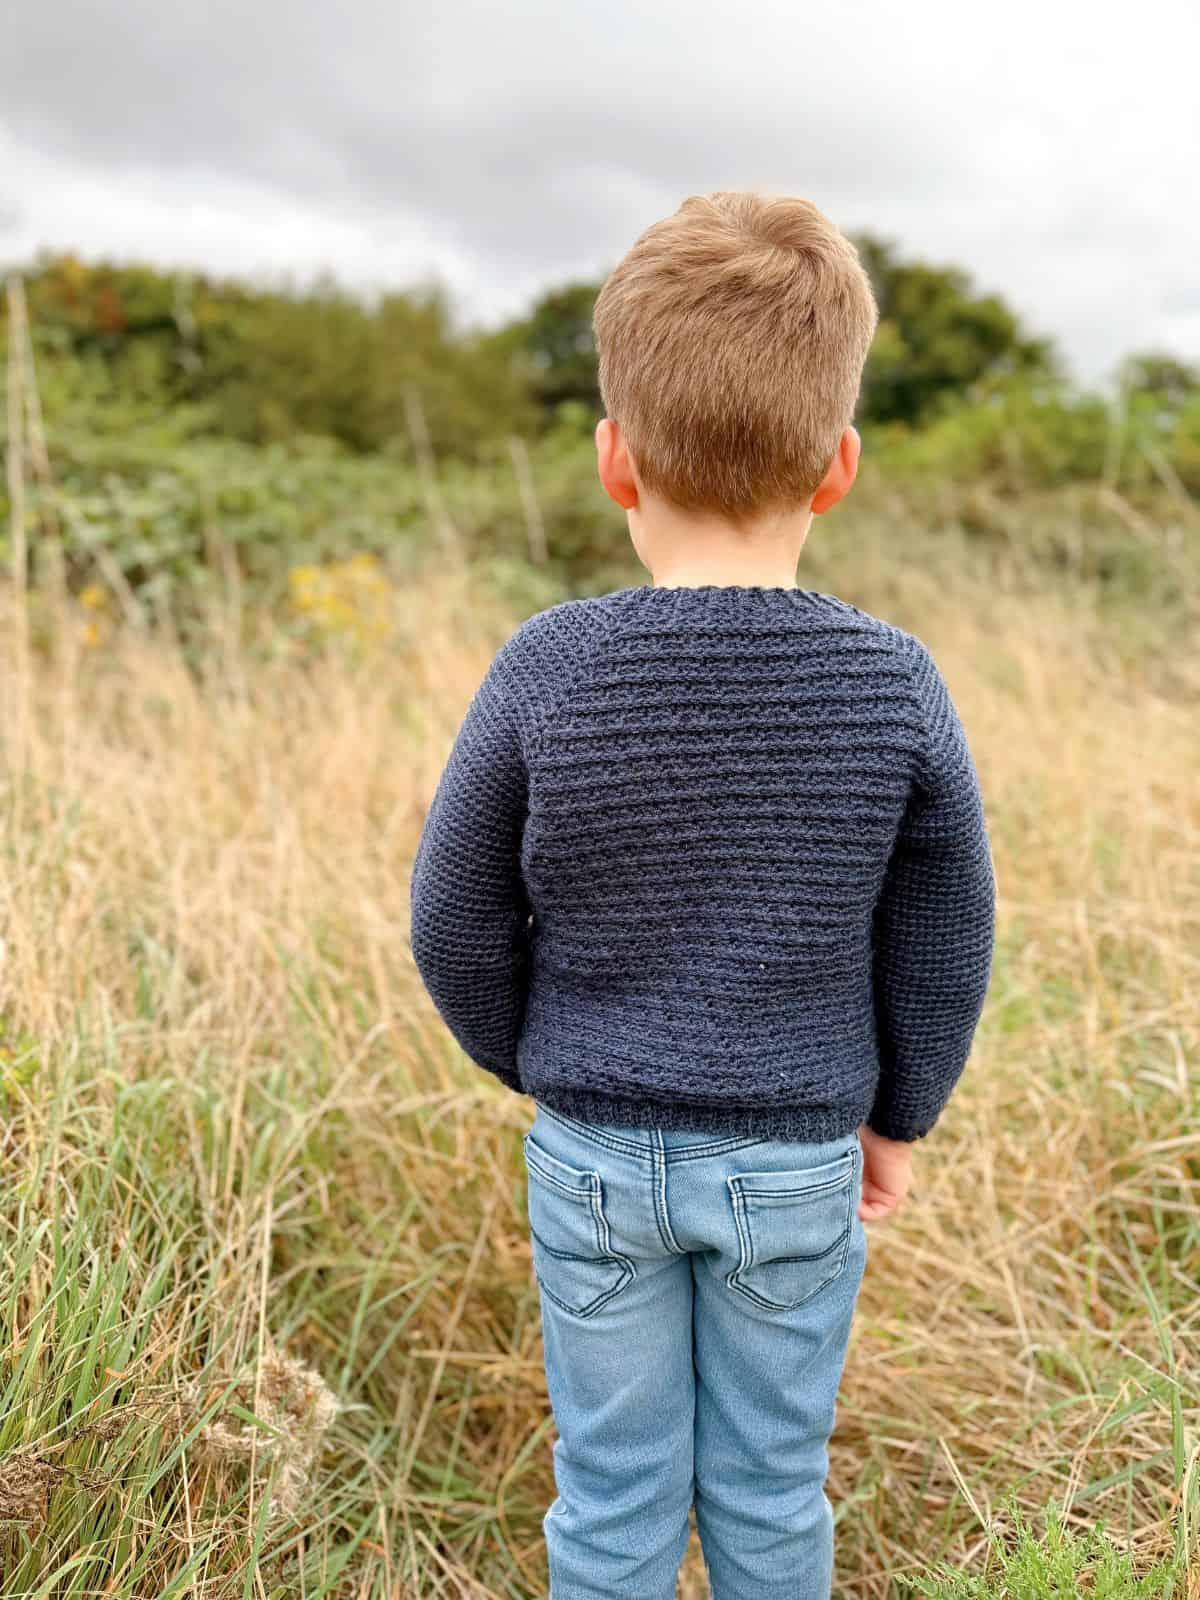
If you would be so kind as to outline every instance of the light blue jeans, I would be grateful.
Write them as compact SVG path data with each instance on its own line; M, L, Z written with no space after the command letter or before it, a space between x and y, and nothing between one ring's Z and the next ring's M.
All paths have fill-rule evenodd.
M862 1181L862 1149L856 1133L820 1144L584 1123L535 1101L536 1115L524 1141L533 1265L539 1287L548 1388L557 1434L553 1454L557 1495L543 1519L553 1600L673 1600L693 1503L713 1600L830 1600L834 1517L823 1486L848 1336L866 1258L866 1233L857 1213Z

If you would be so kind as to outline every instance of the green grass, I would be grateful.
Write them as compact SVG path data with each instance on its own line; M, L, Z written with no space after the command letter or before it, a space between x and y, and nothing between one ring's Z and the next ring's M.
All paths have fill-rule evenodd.
M985 1574L976 1576L946 1568L927 1578L913 1580L908 1593L929 1600L1076 1600L1083 1595L1093 1600L1159 1600L1172 1594L1180 1569L1175 1559L1163 1559L1139 1577L1133 1558L1113 1545L1100 1527L1080 1532L1065 1524L1061 1508L1052 1500L1045 1509L1045 1532L1040 1537L1017 1505L1011 1508L1012 1536L989 1531Z

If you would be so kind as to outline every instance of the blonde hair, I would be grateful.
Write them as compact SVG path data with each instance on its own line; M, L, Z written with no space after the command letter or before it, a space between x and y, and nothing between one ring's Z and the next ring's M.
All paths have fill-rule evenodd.
M619 424L644 487L686 509L716 512L736 520L764 511L807 503L825 474L852 415L877 316L874 296L853 244L807 199L750 192L718 191L685 199L676 212L646 229L606 280L593 309L601 394L607 413Z

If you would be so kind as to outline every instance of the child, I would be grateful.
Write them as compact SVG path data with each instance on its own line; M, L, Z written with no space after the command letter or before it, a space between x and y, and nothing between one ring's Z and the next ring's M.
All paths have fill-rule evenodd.
M835 506L854 481L860 442L850 423L877 309L853 246L807 201L720 191L694 198L644 232L607 280L594 310L605 418L595 430L600 477L654 582L553 605L528 619L497 653L464 719L426 820L411 880L414 959L442 1017L471 1059L535 1103L525 1147L532 1257L540 1294L558 1495L543 1519L553 1600L673 1600L693 1505L714 1600L828 1600L834 1563L827 1446L866 1249L864 1222L886 1217L907 1191L913 1143L932 1129L965 1064L988 984L995 885L976 772L943 678L919 639L836 598L796 586L796 565L813 515Z

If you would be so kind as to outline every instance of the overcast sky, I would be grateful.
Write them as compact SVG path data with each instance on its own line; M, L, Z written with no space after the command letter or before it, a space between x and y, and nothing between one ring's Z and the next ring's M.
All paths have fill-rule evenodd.
M968 267L980 288L1003 292L1036 330L1051 333L1083 379L1101 378L1129 349L1161 346L1200 359L1199 8L1192 0L1010 0L1002 7L941 0L824 1L536 0L392 0L24 0L8 13L0 54L0 261L17 262L43 246L234 272L307 275L323 266L366 288L441 277L466 320L490 321L521 310L543 286L604 271L645 226L695 191L748 186L808 195L847 230L869 229L894 239L904 252Z

